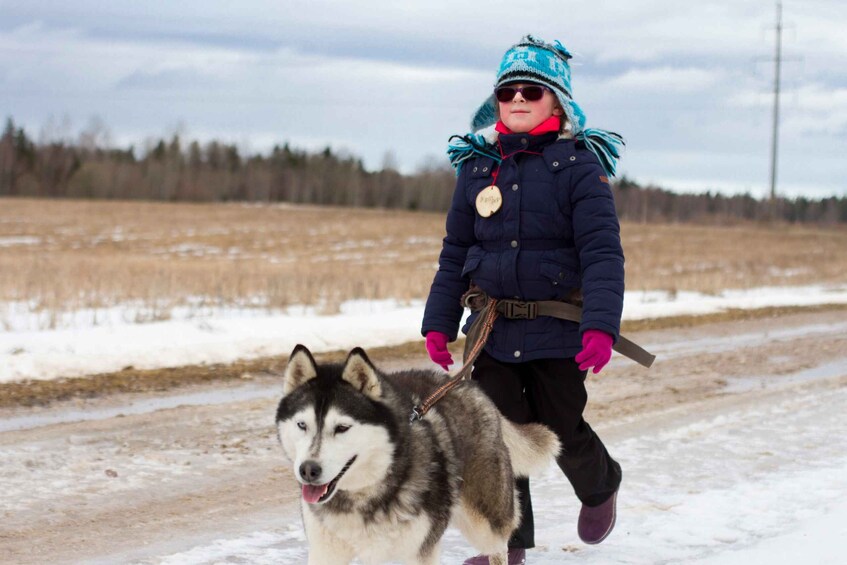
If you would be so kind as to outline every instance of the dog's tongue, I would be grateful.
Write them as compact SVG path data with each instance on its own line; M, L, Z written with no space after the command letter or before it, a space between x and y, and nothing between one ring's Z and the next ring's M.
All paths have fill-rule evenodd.
M302 494L303 498L307 503L314 504L328 491L328 484L320 485L304 485L302 487Z

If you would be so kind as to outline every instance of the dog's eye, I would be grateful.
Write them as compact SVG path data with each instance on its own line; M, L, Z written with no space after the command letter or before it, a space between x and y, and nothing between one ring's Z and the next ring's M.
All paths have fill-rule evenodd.
M351 426L347 425L337 425L334 430L335 435L336 434L340 434L344 433L349 430Z
M298 428L304 431L307 429L306 423L302 421L300 421L296 424Z

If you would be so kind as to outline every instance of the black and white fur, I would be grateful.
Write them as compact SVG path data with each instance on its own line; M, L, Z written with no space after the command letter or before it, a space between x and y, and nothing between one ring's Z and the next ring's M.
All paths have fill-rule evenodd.
M377 370L360 347L351 351L345 363L318 365L306 347L298 345L292 353L284 375L283 394L276 415L279 440L302 490L302 514L309 545L309 565L347 564L356 557L366 564L400 561L407 564L430 565L438 564L440 540L451 519L475 549L490 556L491 564L506 565L507 541L521 518L513 479L543 470L560 450L557 438L548 428L535 424L517 426L505 420L484 393L471 382L464 382L445 396L421 421L409 423L412 407L444 381L444 376L428 371L403 371L386 375Z

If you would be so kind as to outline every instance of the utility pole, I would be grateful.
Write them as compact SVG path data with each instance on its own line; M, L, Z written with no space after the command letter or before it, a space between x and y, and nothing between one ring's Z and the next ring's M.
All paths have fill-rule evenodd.
M777 15L776 38L774 94L771 157L770 186L770 198L772 203L775 202L776 194L776 183L777 169L778 145L779 103L781 66L781 46L782 24L782 3L777 1Z

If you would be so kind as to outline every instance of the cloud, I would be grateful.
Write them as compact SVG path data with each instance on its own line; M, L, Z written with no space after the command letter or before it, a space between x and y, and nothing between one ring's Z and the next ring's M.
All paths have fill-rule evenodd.
M642 92L660 92L689 93L709 89L720 83L724 78L724 73L715 70L689 67L681 68L664 66L660 67L632 69L608 81L608 87L614 89L623 89L627 91L638 90Z
M797 89L796 96L789 97L789 105L792 99L796 101L796 108L788 105L786 118L788 122L787 129L793 130L798 134L823 134L844 136L847 131L847 87L833 89L821 84L810 84Z
M169 69L171 70L150 71L137 70L117 82L115 86L118 90L130 89L147 90L173 90L177 89L204 90L211 88L219 88L222 84L216 77L193 69Z
M128 40L104 40L93 39L80 29L56 29L45 25L40 21L18 27L6 33L0 33L0 67L9 71L8 86L21 90L48 89L57 92L89 92L110 89L116 85L139 84L144 81L151 87L153 83L170 88L175 85L175 79L180 73L191 74L198 78L204 75L211 76L226 68L233 68L245 59L238 50L201 48L177 43L159 43L140 46Z
M816 135L844 137L847 132L847 87L832 87L818 83L811 83L795 89L783 90L780 101L781 129L785 135L807 136ZM774 97L772 92L743 90L730 98L731 103L741 108L773 108Z

